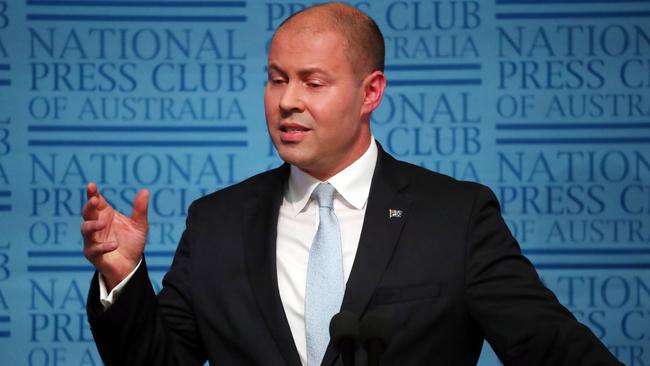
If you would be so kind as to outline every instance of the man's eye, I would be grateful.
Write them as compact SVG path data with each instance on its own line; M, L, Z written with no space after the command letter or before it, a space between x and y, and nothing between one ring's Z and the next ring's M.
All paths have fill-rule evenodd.
M270 78L270 83L275 84L280 84L284 82L284 79L278 78Z
M311 81L306 83L307 85L308 86L312 88L318 88L323 86L324 85L319 82Z

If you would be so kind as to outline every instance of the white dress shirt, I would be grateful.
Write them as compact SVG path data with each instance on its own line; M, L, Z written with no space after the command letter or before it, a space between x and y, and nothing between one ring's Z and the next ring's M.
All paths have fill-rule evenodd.
M277 227L276 261L279 291L284 309L302 364L306 366L306 342L304 312L304 302L309 251L319 223L318 212L318 204L310 197L315 187L322 182L292 165L289 180L280 209ZM378 153L377 147L373 137L366 152L356 161L327 181L336 189L333 206L340 226L342 247L344 278L347 284L357 250L365 213L370 187ZM106 310L117 298L122 289L140 265L141 260L133 271L108 294L102 274L98 276L101 303Z
M279 292L285 312L302 364L306 366L306 342L304 312L304 304L307 270L310 248L317 230L319 221L317 202L310 198L313 191L320 181L292 165L289 181L279 213L277 233L276 260ZM343 261L344 279L347 283L356 254L363 223L370 186L378 154L376 144L373 139L367 151L355 162L328 180L336 190L333 206L340 226Z

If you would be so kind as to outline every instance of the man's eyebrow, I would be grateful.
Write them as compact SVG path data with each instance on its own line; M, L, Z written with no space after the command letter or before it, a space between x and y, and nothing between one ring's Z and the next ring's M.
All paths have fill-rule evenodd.
M321 68L317 67L307 67L298 71L298 75L305 76L315 74L322 74L326 76L330 75L327 71Z
M269 72L274 71L282 74L286 74L285 73L280 67L275 64L269 64L267 67L267 71Z
M311 75L314 74L318 73L326 75L326 76L330 74L325 70L321 68L317 67L306 67L298 71L298 75L303 76ZM269 64L267 67L268 72L277 72L283 75L286 75L286 72L276 64Z

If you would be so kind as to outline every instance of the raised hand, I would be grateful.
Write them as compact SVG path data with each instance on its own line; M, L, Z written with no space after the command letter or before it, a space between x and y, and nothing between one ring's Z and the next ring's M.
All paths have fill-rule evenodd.
M82 214L84 221L81 226L81 231L84 241L84 255L104 277L105 283L109 291L125 278L135 268L142 256L145 246L148 228L147 212L150 193L146 190L140 190L135 198L131 218L127 217L116 210L109 204L99 192L97 186L93 183L89 183L87 187L87 201L83 208Z

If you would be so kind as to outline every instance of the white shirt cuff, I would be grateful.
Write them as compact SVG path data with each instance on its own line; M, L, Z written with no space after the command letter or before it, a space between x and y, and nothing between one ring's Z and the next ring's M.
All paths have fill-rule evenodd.
M137 270L142 262L141 258L136 266L129 274L129 275L113 288L109 294L108 292L105 283L104 279L101 273L98 273L99 288L100 296L100 301L103 306L104 310L108 309L117 299L120 293L123 288L128 282L133 275Z

